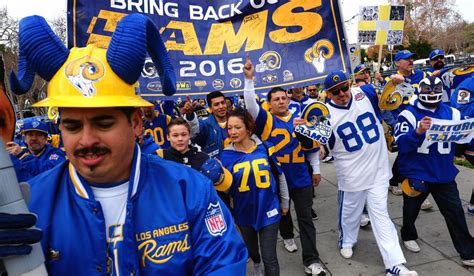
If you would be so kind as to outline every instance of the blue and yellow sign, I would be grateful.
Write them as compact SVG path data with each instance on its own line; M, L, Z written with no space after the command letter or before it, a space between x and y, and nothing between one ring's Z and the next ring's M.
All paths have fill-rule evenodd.
M350 63L338 2L334 0L319 1L295 0L290 1L272 0L191 0L187 1L169 0L145 0L139 1L117 0L104 1L84 0L68 0L68 47L82 47L90 43L107 46L118 22L128 13L140 13L148 15L155 23L160 31L176 71L178 92L173 96L180 97L188 95L200 97L214 90L219 90L227 94L240 94L243 90L243 77L242 68L247 55L252 59L256 70L256 85L258 93L266 92L273 87L297 87L322 82L330 71L341 70L350 73ZM163 96L160 82L150 58L145 64L140 81L140 88L142 95L149 100Z
M362 45L401 45L403 41L403 36L405 13L405 6L399 6L382 5L378 6L366 6L360 7L358 27L358 43Z

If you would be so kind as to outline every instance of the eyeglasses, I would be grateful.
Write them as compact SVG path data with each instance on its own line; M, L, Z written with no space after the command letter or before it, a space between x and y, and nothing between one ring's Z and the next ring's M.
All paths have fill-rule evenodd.
M431 61L444 60L444 56L437 56L433 58L432 57Z
M339 88L337 88L334 90L327 91L329 92L333 95L335 96L339 95L341 91L343 92L347 92L349 90L349 86L347 85L345 86L343 86Z
M318 90L315 89L308 89L308 92L314 92Z

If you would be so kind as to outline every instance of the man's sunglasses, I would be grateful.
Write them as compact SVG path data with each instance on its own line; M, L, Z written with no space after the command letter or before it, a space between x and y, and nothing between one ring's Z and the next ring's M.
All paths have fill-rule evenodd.
M430 60L433 61L444 60L444 56L437 56L432 59Z
M315 89L308 89L308 92L314 92L318 90Z
M335 96L340 95L338 94L342 91L343 92L347 92L349 89L349 85L344 85L346 86L343 86L339 88L333 90L327 91L329 92L333 95Z

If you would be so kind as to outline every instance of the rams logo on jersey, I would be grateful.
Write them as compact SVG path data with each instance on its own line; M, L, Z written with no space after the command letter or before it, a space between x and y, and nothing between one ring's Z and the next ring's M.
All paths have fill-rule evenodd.
M256 72L261 73L267 71L271 71L275 70L280 69L281 65L281 57L279 53L275 51L266 51L268 52L263 53L261 57L259 59L260 64L257 64L255 68Z
M74 60L69 63L65 68L65 73L67 78L73 85L83 96L88 97L93 96L96 92L94 85L94 83L100 80L105 74L105 68L101 61L94 57L87 55L82 57Z

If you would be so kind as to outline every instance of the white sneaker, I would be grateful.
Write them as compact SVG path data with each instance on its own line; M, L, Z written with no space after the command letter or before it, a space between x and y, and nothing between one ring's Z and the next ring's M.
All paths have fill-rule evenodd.
M340 249L340 254L341 254L343 258L348 259L352 257L353 253L353 252L352 248L344 248Z
M284 246L287 251L291 253L295 252L299 249L298 248L296 244L294 239L292 238L290 239L285 239L283 240Z
M262 263L261 262L259 263L254 263L253 266L253 271L252 276L264 276L264 267Z
M322 161L322 162L327 163L332 163L330 162L334 161L334 157L331 155L327 155Z
M421 210L428 210L432 208L433 208L433 206L431 202L427 199L424 199L426 200L422 203L421 208Z
M410 270L402 264L400 264L392 267L391 269L386 269L386 275L389 276L393 275L406 276L418 276L418 273L415 271Z
M319 262L315 262L317 263L312 263L312 264L306 267L305 265L305 273L311 275L325 275L326 273L325 269L323 268Z
M393 195L399 196L402 195L402 191L400 187L398 186L389 186L389 189Z
M360 223L360 227L366 227L370 222L370 220L368 214L364 214L364 212L361 216Z
M474 267L474 259L466 260L463 259L462 262L463 265L467 266Z
M411 240L407 241L403 241L405 248L412 252L417 253L421 250L418 244L415 240Z

